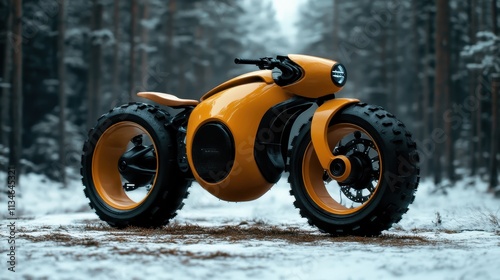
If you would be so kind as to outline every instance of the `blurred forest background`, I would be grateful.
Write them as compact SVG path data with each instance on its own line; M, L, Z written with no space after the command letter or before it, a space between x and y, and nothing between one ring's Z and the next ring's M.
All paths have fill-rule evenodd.
M109 0L76 1L58 0L0 0L0 88L1 92L0 137L0 166L4 171L10 166L16 168L18 174L29 172L44 173L51 179L63 182L79 176L81 147L87 132L99 116L114 106L137 99L134 93L144 90L167 92L186 98L199 98L203 93L227 79L253 69L232 64L235 57L252 58L291 53L301 53L334 59L346 64L350 79L340 96L359 98L366 102L381 105L398 116L413 132L419 147L423 176L432 177L437 187L452 186L456 180L479 177L493 190L498 190L499 149L498 132L498 89L500 85L500 44L498 11L500 0L363 0L351 1L329 0L301 0L297 14L285 20L293 21L295 32L291 32L276 18L276 7L271 0L133 0L129 1Z

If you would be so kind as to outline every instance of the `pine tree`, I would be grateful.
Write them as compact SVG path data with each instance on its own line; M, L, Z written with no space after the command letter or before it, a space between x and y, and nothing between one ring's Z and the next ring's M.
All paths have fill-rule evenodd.
M59 87L58 91L59 95L59 139L58 143L59 147L59 158L60 180L63 186L66 187L67 183L65 167L66 167L66 133L65 129L66 123L66 113L67 99L65 90L66 80L66 69L64 60L65 56L65 0L59 0L58 5L59 5L58 24L58 35L57 39L58 53L57 63L58 73Z
M23 130L23 96L22 81L23 57L22 16L22 0L14 0L13 5L13 24L12 35L15 41L14 40L12 55L13 53L13 58L12 93L10 105L11 113L11 135L9 144L10 148L9 161L9 168L13 168L16 173L16 185L19 185L19 179L21 172L21 166L20 162L21 158L23 138L22 136Z

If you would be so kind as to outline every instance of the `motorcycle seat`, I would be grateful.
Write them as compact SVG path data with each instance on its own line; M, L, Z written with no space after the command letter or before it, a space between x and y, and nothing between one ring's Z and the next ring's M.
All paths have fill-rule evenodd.
M137 95L144 98L151 100L157 103L165 106L174 107L182 107L195 106L199 104L199 101L190 99L182 99L170 94L157 92L139 92Z

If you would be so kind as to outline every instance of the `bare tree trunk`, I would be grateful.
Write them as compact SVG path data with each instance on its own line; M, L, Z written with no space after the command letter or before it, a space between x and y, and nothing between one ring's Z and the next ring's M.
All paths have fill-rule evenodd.
M497 4L497 0L492 0L491 3L492 22L492 32L497 35L498 35L498 24L497 15L498 9Z
M65 0L59 0L58 29L58 37L57 41L58 51L57 62L59 85L58 91L59 99L59 109L60 107L59 116L59 170L60 168L61 182L63 187L67 187L66 173L65 171L66 161L65 163L66 155L66 134L65 130L66 120L66 103L65 82L66 70L64 61L65 49Z
M482 144L483 140L482 121L482 108L483 104L481 98L478 101L478 107L476 111L475 120L475 124L476 132L475 130L476 150L476 166L478 174L481 175L481 169L484 165L483 160L483 148ZM479 96L483 90L482 81L482 76L478 70L474 72L478 74L476 86L474 90L474 95Z
M500 139L499 116L499 106L498 99L500 92L500 74L496 73L491 76L492 93L491 122L491 134L490 171L489 192L495 192L498 196L500 193L498 177L498 156L500 148L500 144L499 137ZM497 9L497 0L491 0L492 8L491 6L492 20L492 30L494 34L498 36Z
M95 113L96 109L93 103L93 98L94 94L93 92L95 80L94 82L94 76L92 72L93 70L93 57L95 56L94 51L93 41L94 41L92 34L90 34L87 44L88 44L89 55L88 58L89 64L88 62L87 77L87 130L92 128L95 121ZM91 33L95 28L95 19L94 6L96 5L95 0L92 0L91 8L92 10L90 18L90 27Z
M339 27L340 29L339 22L339 0L332 0L333 2L333 23L332 21L333 28L333 32L332 36L333 38L332 42L333 46L333 53L337 52L339 45Z
M168 67L168 65L172 64L174 59L173 50L174 50L173 45L174 29L176 9L177 9L176 4L176 0L169 0L168 10L166 24L166 38L167 44L165 50L165 58L164 67ZM168 82L168 79L164 79L164 90L167 92L174 89L172 89Z
M113 94L112 99L112 103L113 107L118 105L122 103L121 89L120 82L120 75L121 71L120 63L119 58L120 60L120 0L114 0L113 21L113 31L115 40L113 48L113 55L112 78L112 90Z
M94 80L95 81L93 93L94 103L96 110L96 114L95 119L102 113L101 108L101 82L102 52L102 47L100 43L95 45L94 68L93 74L95 75ZM103 5L101 1L98 1L96 8L96 30L101 30L103 25L102 26L103 10Z
M432 18L431 13L426 6L426 10L427 16L425 21L426 23L426 29L425 50L423 70L424 71L423 96L422 102L423 122L423 130L422 134L424 138L430 137L431 119L430 102L432 91L432 87L429 75L431 72L431 65L429 60L431 56L432 40ZM431 175L434 171L433 165L434 163L434 159L432 154L426 154L427 158L427 164L421 164L424 168L424 174Z
M380 60L382 65L380 71L380 80L378 86L379 89L382 89L386 87L388 83L387 82L387 64L388 66L387 59L387 38L388 34L386 29L382 29L381 31L380 44ZM388 95L385 91L384 98L385 96L383 103L385 104L377 104L387 108L389 102L388 99Z
M421 48L419 44L419 39L418 28L420 25L418 5L419 0L411 0L411 14L412 24L411 29L412 33L411 37L413 41L412 47L413 47L412 59L413 65L412 67L413 71L412 75L415 77L419 77L419 79L413 79L411 84L412 102L415 106L412 106L411 113L412 113L414 122L418 125L415 130L415 138L420 140L424 139L424 128L425 124L423 123L425 111L428 105L424 106L423 102L425 93L424 94L425 88L421 89L420 85L424 85L425 82L421 74L423 71L421 55ZM424 170L425 163L421 167L421 175L425 176L427 170Z
M444 110L443 104L449 94L449 83L450 79L449 70L449 64L450 60L449 55L450 45L449 18L449 4L448 0L437 0L436 27L436 40L435 44L436 54L435 84L434 101L434 129L442 129L443 125L442 117L442 113ZM435 171L434 176L434 183L438 186L442 180L441 168L442 144L436 142L436 149L434 157L434 167ZM451 134L446 134L449 131L445 131L446 137L450 138Z
M393 26L391 43L391 47L392 51L391 54L392 58L391 65L391 72L390 90L389 107L390 111L394 112L395 114L399 114L398 110L400 106L399 105L397 92L398 84L398 75L399 71L398 64L397 60L399 55L398 40L398 13L394 14Z
M21 174L20 163L22 148L22 132L23 116L22 112L23 102L22 79L22 57L23 59L22 50L22 0L14 0L13 3L14 12L13 19L13 28L12 30L15 42L13 46L13 68L11 106L11 129L9 163L9 168L13 168L16 173L16 185L19 185L19 175Z
M0 145L7 147L8 143L8 134L7 130L9 114L9 98L10 90L12 87L10 79L11 79L12 61L12 55L11 50L13 49L14 45L9 42L11 42L12 22L12 14L9 6L9 12L6 19L5 38L4 60L3 69L3 81L4 85L2 89L1 109L0 118Z
M489 186L488 190L492 192L498 191L500 194L500 190L496 189L499 185L498 178L498 160L497 158L499 150L499 138L500 136L498 124L499 124L498 105L498 99L500 83L500 74L496 74L492 76L492 101L491 130L490 167L490 175Z
M141 55L141 87L146 90L155 90L153 89L145 89L148 85L147 81L148 79L148 53L147 49L146 49L149 43L149 30L146 26L142 25L141 24L142 29L141 36L141 43L144 47L142 48ZM149 18L149 2L148 0L144 0L143 7L142 15L142 19L145 20Z
M453 38L451 34L449 19L449 5L448 7L448 23L447 27L448 31L446 41L447 39L447 49L445 55L445 63L448 69L447 72L448 74L446 78L447 80L447 89L444 96L444 106L442 111L443 113L452 108L453 100L453 94L456 94L458 92L451 92L454 88L454 84L451 78L451 69L456 69L452 66L457 66L457 70L459 67L456 65L452 65L452 54L455 56L453 60L454 62L458 62L460 58L457 51L452 49L451 45L459 45L459 42L452 42ZM454 164L455 152L455 141L456 137L452 127L452 122L446 121L448 122L444 122L445 134L447 135L445 145L445 173L448 180L453 184L456 180L455 168Z
M92 3L91 29L92 33L90 40L90 57L89 70L88 93L88 128L91 128L100 112L100 96L101 66L102 57L101 52L101 45L95 42L93 37L95 36L94 32L102 28L102 17L103 7L101 2L97 0L93 0Z
M131 0L131 11L130 34L130 51L129 56L130 54L129 77L129 100L131 101L135 100L135 82L136 84L135 78L136 64L135 51L136 47L135 42L136 33L137 19L137 0Z
M471 121L470 140L469 140L471 160L470 163L470 175L475 176L477 172L478 160L478 141L476 133L476 129L477 121L476 122L477 115L471 112L470 121ZM470 23L469 28L469 44L472 45L476 42L477 22L477 16L475 10L477 0L468 0L469 20ZM471 70L471 77L469 80L469 97L475 100L475 93L477 81L477 74L475 70ZM480 102L479 100L476 102Z

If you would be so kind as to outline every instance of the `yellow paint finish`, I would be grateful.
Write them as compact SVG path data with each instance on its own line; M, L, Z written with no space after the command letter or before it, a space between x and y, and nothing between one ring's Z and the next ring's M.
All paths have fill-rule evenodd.
M334 156L334 159L338 159L342 160L345 166L345 170L343 174L339 176L335 176L331 173L331 169L330 168L326 169L328 170L327 172L331 178L332 177L335 180L341 182L345 181L350 176L351 170L351 163L349 159L345 156L344 155L340 155L338 156Z
M303 159L302 172L303 182L306 190L309 196L320 208L329 213L339 215L350 215L364 208L377 194L383 172L383 165L380 164L380 174L374 191L367 201L356 207L351 207L349 208L341 204L330 195L326 188L324 180L324 168L320 162L319 158L319 154L312 142L310 143L306 149ZM326 137L328 140L330 152L334 148L341 139L348 135L358 131L362 132L371 138L370 134L360 127L349 123L340 123L332 126L328 129ZM379 149L373 138L371 140L374 144L380 158L380 163L384 162Z
M241 80L232 82L240 85L226 89L219 93L214 94L198 105L191 113L187 129L186 143L188 160L195 178L201 186L218 198L228 201L249 201L259 197L269 190L272 184L266 181L257 167L254 156L254 149L257 132L261 119L269 108L292 97L277 85L264 82L258 82L243 84ZM198 129L204 124L213 121L217 121L225 124L229 129L234 137L235 149L235 160L228 176L218 183L210 183L203 180L197 173L192 161L192 141Z
M174 107L191 106L195 106L200 103L196 100L186 99L181 99L173 95L165 93L153 92L139 92L137 95L143 98L145 98L153 101L159 104L166 106Z
M208 92L199 100L203 101L207 99L215 94L236 86L251 83L259 82L263 82L267 84L271 84L275 82L272 77L272 71L268 70L262 70L260 71L256 71L244 74L227 81L219 85Z
M294 93L298 95L310 98L318 98L335 93L341 90L343 87L338 87L332 82L331 75L332 68L336 62L331 60L309 56L301 55L294 55L292 54L287 56L302 68L304 73L302 78L290 85L283 87L286 90Z
M135 202L128 197L123 188L118 167L118 163L121 156L126 152L128 144L132 138L143 133L151 139L151 135L141 126L133 122L124 121L115 124L108 128L100 137L95 147L92 159L92 176L94 185L99 196L108 206L120 210L130 210L140 205L147 197L144 197L140 202ZM151 187L154 188L156 180L156 175ZM158 173L158 158L157 156L156 170ZM156 146L154 146L154 150L157 151Z
M327 170L330 176L334 177L330 171L330 164L336 158L332 153L333 149L329 145L328 132L330 121L339 110L348 105L359 102L359 100L355 99L340 98L326 101L326 102L316 109L312 119L311 128L311 137L314 148L318 156L320 163L324 170Z

